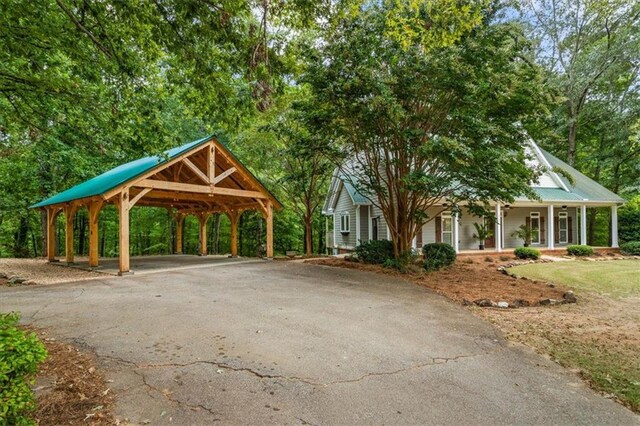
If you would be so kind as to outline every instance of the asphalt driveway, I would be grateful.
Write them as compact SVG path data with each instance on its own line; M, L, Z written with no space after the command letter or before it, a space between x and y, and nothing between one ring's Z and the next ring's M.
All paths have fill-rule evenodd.
M137 423L170 424L266 424L640 424L639 418L625 408L589 390L576 376L525 348L509 345L489 324L426 289L399 280L370 273L286 262L260 262L228 265L49 286L0 288L0 311L20 310L25 321L50 328L57 336L95 350L118 397L117 417Z

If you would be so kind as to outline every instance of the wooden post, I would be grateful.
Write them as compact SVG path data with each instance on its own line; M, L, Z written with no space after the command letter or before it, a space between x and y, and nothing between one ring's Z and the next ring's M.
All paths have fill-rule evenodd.
M200 256L207 256L207 238L206 229L207 221L209 217L209 213L202 213L198 215L200 223Z
M130 270L129 238L130 229L129 228L129 188L124 188L118 196L119 224L119 275L127 274Z
M47 217L47 256L49 262L57 262L56 255L56 220L60 210L58 207L46 207Z
M74 264L74 235L73 222L77 208L72 205L67 205L64 207L65 223L65 252L66 260L67 264Z
M238 234L237 230L239 218L241 213L237 211L230 211L226 213L230 220L231 226L231 257L237 257L238 237L237 239Z
M99 254L98 247L99 241L98 228L99 216L103 203L102 201L94 201L89 203L88 207L89 221L89 267L97 267L99 264Z
M176 254L182 254L183 252L182 241L183 243L183 225L185 217L185 214L181 213L175 213L176 227Z
M273 258L273 207L271 201L268 201L266 207L266 254L267 258Z

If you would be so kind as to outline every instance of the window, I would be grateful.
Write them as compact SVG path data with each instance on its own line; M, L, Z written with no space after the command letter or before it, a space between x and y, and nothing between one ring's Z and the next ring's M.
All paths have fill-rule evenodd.
M530 218L531 221L530 224L532 232L531 243L534 244L540 244L541 239L540 238L540 212L532 212Z
M378 240L378 228L379 218L375 217L377 218L372 218L372 240Z
M560 244L564 244L568 242L568 212L559 212L558 217L558 241Z
M441 217L441 222L442 236L441 241L448 244L453 246L453 223L451 213L443 213Z
M341 216L340 231L341 233L345 234L350 232L350 215L348 214L342 214Z

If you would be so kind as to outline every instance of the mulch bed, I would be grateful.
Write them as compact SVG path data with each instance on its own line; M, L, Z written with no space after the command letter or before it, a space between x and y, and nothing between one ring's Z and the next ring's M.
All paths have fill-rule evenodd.
M376 265L370 265L338 258L308 260L306 263L363 270L392 275L429 288L449 298L461 303L468 304L481 299L488 299L495 302L503 301L508 302L510 307L517 306L534 306L539 305L540 301L548 299L561 301L567 289L559 286L551 287L548 283L521 278L515 278L498 271L499 264L494 261L488 262L482 259L470 259L459 260L451 267L435 272L417 271L402 273L396 270Z
M27 328L36 333L48 351L49 356L41 366L36 379L35 390L37 405L37 409L33 416L39 425L111 425L117 423L111 412L114 396L103 376L97 367L97 361L94 355L82 351L72 345L58 341L48 335L47 330Z

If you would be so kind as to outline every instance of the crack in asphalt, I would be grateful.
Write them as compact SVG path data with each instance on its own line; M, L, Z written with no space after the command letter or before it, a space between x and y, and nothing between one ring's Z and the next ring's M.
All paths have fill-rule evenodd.
M99 357L109 359L124 364L132 366L136 369L171 368L178 368L204 364L226 369L237 372L245 372L253 375L261 379L278 379L301 382L316 387L326 387L339 384L356 383L370 377L387 376L436 365L440 365L464 359L471 358L493 354L501 351L505 348L498 348L497 350L467 355L461 355L453 357L430 357L430 361L391 371L375 372L370 372L355 378L338 380L327 382L318 382L306 377L291 376L263 373L248 367L237 367L227 363L217 361L203 360L194 361L186 363L170 363L140 364L114 356L106 355L99 355Z
M172 396L172 393L168 389L164 390L159 389L148 382L146 376L141 371L133 370L134 374L135 374L141 378L143 384L147 389L147 393L151 398L156 399L152 394L152 390L153 391L163 396L166 400L188 408L196 411L203 410L216 417L211 421L216 422L221 420L218 415L213 409L201 404L191 404L181 400Z

